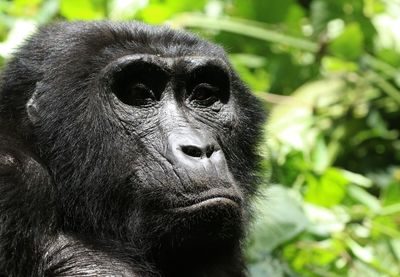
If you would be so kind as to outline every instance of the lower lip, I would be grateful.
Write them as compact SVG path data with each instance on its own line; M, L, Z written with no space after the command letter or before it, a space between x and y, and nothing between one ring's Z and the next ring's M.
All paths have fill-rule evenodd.
M189 213L198 211L204 209L215 207L231 207L238 208L239 204L235 201L229 198L223 197L216 197L214 198L208 199L198 203L192 205L170 209L170 211L174 212L175 213Z

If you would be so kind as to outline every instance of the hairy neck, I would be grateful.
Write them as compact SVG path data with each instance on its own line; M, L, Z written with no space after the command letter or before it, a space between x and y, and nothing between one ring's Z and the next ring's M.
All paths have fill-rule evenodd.
M208 276L218 276L223 277L227 276L236 277L241 277L246 276L240 243L238 240L230 241L224 241L208 243L199 241L195 242L186 243L182 245L173 247L169 246L168 247L162 246L158 249L154 250L152 254L155 259L156 267L161 271L163 276L168 277L176 277L191 276L195 277Z

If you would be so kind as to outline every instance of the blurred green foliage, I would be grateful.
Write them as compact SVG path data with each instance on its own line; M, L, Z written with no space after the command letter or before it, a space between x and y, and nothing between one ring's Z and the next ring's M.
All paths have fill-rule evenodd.
M265 177L264 196L257 200L255 206L256 214L248 245L247 257L251 276L400 276L400 70L400 0L394 0L179 0L91 0L87 1L69 0L0 0L0 64L9 57L16 46L39 26L57 20L87 20L108 18L115 20L140 20L153 24L167 23L176 28L189 29L208 39L224 45L236 69L259 98L263 100L269 113L266 138L261 148L266 157L262 173Z

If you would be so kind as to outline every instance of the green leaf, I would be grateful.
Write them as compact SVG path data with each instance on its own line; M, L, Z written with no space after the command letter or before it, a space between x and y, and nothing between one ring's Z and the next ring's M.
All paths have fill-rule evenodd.
M315 240L303 239L299 244L292 244L285 248L284 253L285 257L291 261L291 264L297 272L305 273L313 272L313 274L307 274L303 276L320 276L335 277L344 276L335 274L332 269L335 269L335 264L345 252L345 247L343 240L337 239Z
M350 185L349 188L349 194L352 198L360 203L361 203L368 207L372 211L377 213L381 208L381 206L379 200L364 190L364 189L354 185Z
M311 41L286 35L274 30L269 30L266 26L254 21L249 20L231 19L227 18L221 19L209 18L202 16L191 14L187 14L174 18L171 22L174 26L181 27L187 27L206 28L212 30L217 30L230 32L263 40L282 44L291 47L313 52L318 51L318 45Z
M234 10L233 14L242 17L249 18L253 18L261 22L274 23L278 23L284 21L287 16L290 9L293 4L294 0L267 1L251 0L235 0Z
M345 59L354 60L359 58L363 52L364 42L364 37L361 29L358 23L352 23L347 25L342 34L332 41L329 47L330 52L335 56Z
M15 48L21 45L28 36L32 35L32 33L36 31L37 27L35 21L20 18L15 21L14 24L8 34L6 41L0 43L0 56L4 58L8 58L12 56Z
M316 0L311 2L311 22L314 29L317 34L318 34L324 31L328 22L333 19L338 17L342 13L340 5L334 1L320 0Z
M310 223L307 229L307 231L320 237L329 237L333 234L337 234L342 232L346 229L346 224L351 220L350 216L343 206L339 205L327 208L309 203L305 203L304 208L306 215Z
M44 0L31 0L33 1L27 0L13 0L12 3L11 9L10 11L13 15L23 17L33 17L39 9L40 6L43 1Z
M371 247L363 247L360 245L355 241L349 238L346 241L347 244L352 251L354 255L358 257L361 260L367 263L368 263L372 262L373 256Z
M256 55L244 54L230 54L230 59L235 69L240 75L241 77L250 87L254 92L259 91L265 92L269 86L270 77L265 67L266 63L266 58L261 56Z
M330 165L330 161L329 157L328 148L323 137L319 136L317 139L316 144L313 150L312 151L312 156L313 168L315 172L321 173L327 169Z
M275 185L263 191L265 197L259 200L256 204L256 213L254 225L250 236L252 241L256 241L250 246L249 253L250 259L256 260L260 259L279 245L291 239L297 235L307 227L308 222L300 206L294 197L291 195L290 190L278 185Z
M132 19L137 13L139 11L146 7L148 5L148 1L146 0L112 0L108 2L109 17L112 19Z
M150 1L150 4L144 9L140 13L140 18L149 23L158 24L162 23L172 18L174 15L185 12L199 12L203 10L206 2L205 0L191 1L193 0L179 0L181 1L171 0L157 1L153 0L155 1ZM204 16L201 17L204 18Z
M339 170L334 168L330 168L325 171L323 175L319 177L314 175L308 174L306 178L308 182L308 186L305 194L305 198L308 202L316 204L321 206L330 207L339 204L346 195L346 188L348 184L348 180L344 177L342 172Z
M47 1L43 3L39 12L37 13L36 18L38 23L41 24L45 24L47 23L56 16L59 10L59 0L47 0Z
M95 5L95 1L91 1L69 0L61 0L61 6L60 11L61 15L70 20L85 19L83 20L95 19L99 19L104 17L104 11L99 5Z
M400 182L392 181L383 191L381 198L382 198L382 202L386 207L386 205L399 204L400 206Z
M334 73L341 72L356 72L359 68L357 63L350 61L342 59L335 57L327 56L322 59L322 65L324 69L328 72Z
M371 187L373 185L372 180L371 180L363 175L348 171L344 169L339 169L342 173L345 178L350 182L359 186L367 188Z
M307 157L315 147L316 141L321 131L313 126L318 119L313 114L316 107L327 107L331 108L334 103L343 98L345 91L345 83L340 78L332 78L308 83L297 90L289 97L279 105L275 106L271 112L268 128L271 138L278 141L286 146L303 152Z
M275 277L284 277L297 276L289 272L287 271L289 271L286 264L278 259L271 255L267 255L260 261L256 263L252 263L248 265L249 270L250 274L251 277L264 277L268 276Z

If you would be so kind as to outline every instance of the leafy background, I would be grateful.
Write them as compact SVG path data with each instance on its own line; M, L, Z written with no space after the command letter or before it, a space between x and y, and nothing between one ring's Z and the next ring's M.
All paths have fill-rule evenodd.
M265 155L262 173L264 177L263 194L255 203L256 215L247 246L247 258L251 276L400 276L400 70L400 0L196 0L89 0L0 0L0 64L4 63L18 44L39 26L57 20L87 20L108 18L115 20L141 20L151 24L168 24L175 28L188 29L225 46L236 69L258 97L263 100L269 113L266 138L261 149Z

